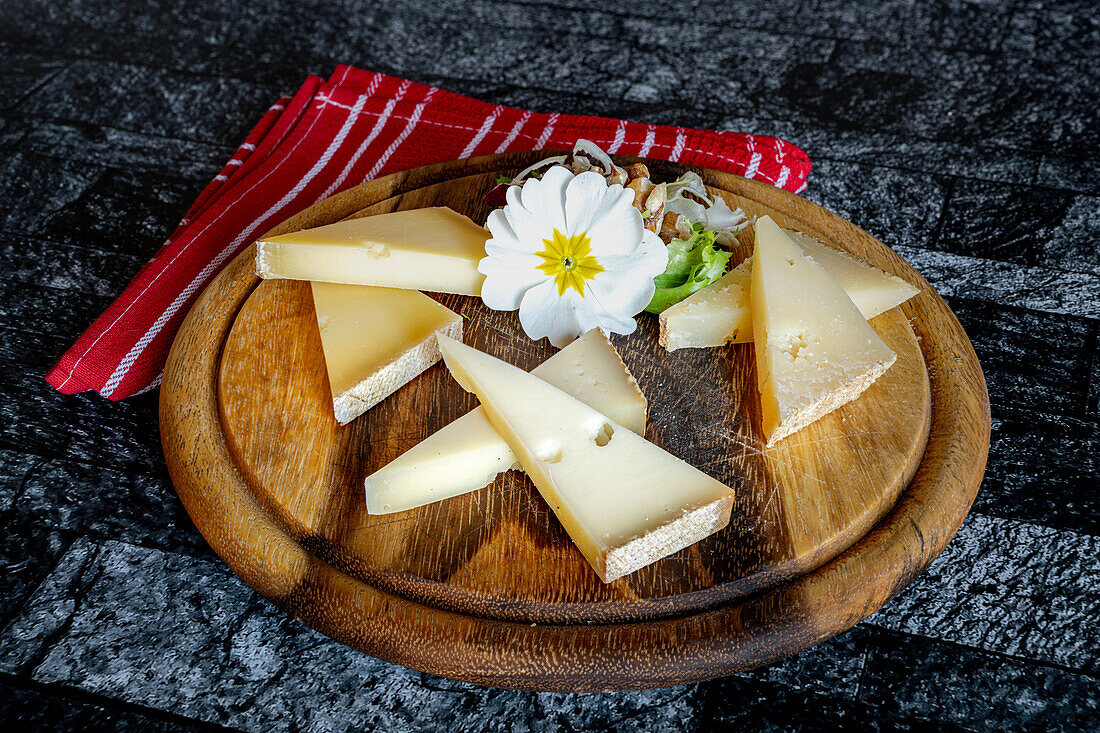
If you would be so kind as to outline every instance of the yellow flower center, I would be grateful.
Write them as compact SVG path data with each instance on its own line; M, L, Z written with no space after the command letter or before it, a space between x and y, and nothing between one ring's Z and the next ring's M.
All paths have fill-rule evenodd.
M536 254L544 260L537 268L548 275L553 277L558 287L559 296L564 295L567 289L573 287L583 298L585 282L604 270L595 257L591 255L591 243L587 233L583 232L567 237L555 228L552 238L542 240L547 249Z

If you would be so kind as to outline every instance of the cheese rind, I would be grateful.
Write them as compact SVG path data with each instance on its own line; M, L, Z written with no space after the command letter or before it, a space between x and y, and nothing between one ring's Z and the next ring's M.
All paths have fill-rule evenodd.
M314 282L311 286L336 420L342 424L348 423L411 380L441 358L436 338L440 334L460 339L463 318L419 291Z
M754 325L754 343L762 411L762 426L769 445L811 423L859 396L895 361L896 355L889 349L835 279L822 266L809 257L769 216L757 220L751 289L751 303Z
M442 206L363 217L259 240L256 244L256 271L261 278L279 278L421 290L479 296L484 277L476 268L485 255L484 246L490 232L466 217Z
M371 514L384 514L407 510L483 488L502 472L519 466L507 443L492 426L481 407L477 407L419 443L365 479L367 511ZM531 373L607 415L637 434L644 434L646 418L646 399L604 333L595 328L537 366Z
M495 358L450 339L439 340L448 368L464 388L477 394L489 420L506 441L575 544L605 583L642 568L715 532L728 524L733 497L731 489L543 380Z
M714 283L664 311L660 317L660 342L669 351L681 348L722 346L727 343L751 342L753 338L751 299L751 256ZM804 233L784 230L793 241L837 281L868 320L904 302L918 293L917 289L900 279L824 244Z

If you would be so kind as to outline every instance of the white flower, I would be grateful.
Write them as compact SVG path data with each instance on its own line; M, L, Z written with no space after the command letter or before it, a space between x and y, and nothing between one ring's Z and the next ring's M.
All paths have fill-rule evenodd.
M643 228L641 216L633 205L633 192L617 184L609 186L601 174L591 171L575 175L561 166L550 167L540 179L529 179L520 186L508 187L506 206L491 213L486 224L492 236L486 243L486 257L480 261L478 270L486 276L482 289L482 299L493 310L517 310L524 332L535 341L546 336L555 347L562 347L596 326L618 334L630 334L638 327L633 317L649 303L655 290L654 277L666 269L668 253L659 236Z

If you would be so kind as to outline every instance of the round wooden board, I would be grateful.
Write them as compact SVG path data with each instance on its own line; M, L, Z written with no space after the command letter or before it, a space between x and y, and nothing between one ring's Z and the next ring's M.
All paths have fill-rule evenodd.
M600 583L524 475L512 471L484 490L408 512L378 517L365 514L362 478L476 404L438 364L345 428L334 421L308 285L285 281L259 282L248 249L207 288L181 328L166 366L161 399L161 439L177 491L203 535L241 578L308 624L374 655L432 673L504 687L594 690L663 686L711 677L792 654L852 625L873 612L943 549L973 501L988 451L989 417L984 382L972 348L946 304L892 251L849 223L796 196L733 176L701 170L709 185L751 215L769 213L783 226L805 231L912 282L925 292L871 323L899 356L897 364L858 400L765 451L759 438L751 349L746 346L666 352L656 344L656 318L642 315L638 333L614 341L651 402L647 438L736 488L731 526L709 539L609 585ZM320 203L276 228L278 233L391 210L444 204L482 221L488 211L480 199L498 172L522 168L538 154L515 154L435 166L377 180ZM438 296L450 308L467 315L464 341L529 369L553 350L523 337L514 314L491 312L475 298ZM661 178L680 172L670 164L649 162Z

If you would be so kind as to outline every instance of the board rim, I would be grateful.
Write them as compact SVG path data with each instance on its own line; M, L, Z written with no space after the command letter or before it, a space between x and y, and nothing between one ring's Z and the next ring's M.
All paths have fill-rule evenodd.
M946 546L972 505L984 470L989 443L989 404L983 376L972 347L951 309L920 275L885 245L843 218L784 190L716 171L696 169L710 185L753 199L815 229L860 241L870 262L893 272L902 272L927 295L902 307L913 322L928 373L932 400L932 424L920 467L892 510L851 547L820 568L767 592L687 616L594 626L522 623L462 615L361 584L295 544L277 518L269 515L248 492L241 475L197 476L195 458L226 457L227 449L202 431L220 418L216 400L194 400L194 379L209 379L206 392L215 395L220 354L196 356L189 347L194 340L224 342L233 318L222 333L211 333L207 318L237 311L254 287L228 303L219 289L252 268L251 249L246 249L208 286L180 327L166 366L161 393L161 435L170 474L187 511L220 557L249 585L318 630L377 657L442 676L505 687L571 691L645 688L687 683L765 664L802 650L858 623L911 581ZM374 202L441 181L487 171L520 168L546 152L505 154L424 167L369 182L317 204L282 223L273 232L294 230L322 209L330 222L363 208L363 196L373 196ZM812 596L814 587L845 598L847 611ZM393 629L418 637L414 643L399 644ZM654 169L685 169L663 161L647 161ZM616 638L634 638L633 647L617 649ZM948 386L956 387L949 405L941 397ZM628 663L610 661L618 652L628 652ZM680 639L682 648L668 649L668 638ZM963 436L964 450L947 438ZM943 510L938 517L929 513L929 506ZM882 557L892 547L899 557ZM374 613L384 607L389 618Z

